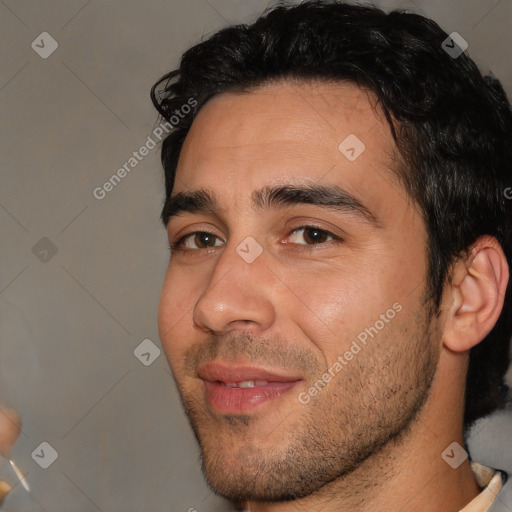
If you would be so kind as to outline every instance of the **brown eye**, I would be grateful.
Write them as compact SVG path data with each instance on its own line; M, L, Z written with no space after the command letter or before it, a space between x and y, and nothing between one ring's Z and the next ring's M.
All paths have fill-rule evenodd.
M198 248L204 248L211 247L215 246L215 242L216 236L210 233L206 232L199 232L195 234L193 238L194 242Z
M303 226L293 231L290 237L292 243L303 245L310 245L321 244L331 240L336 240L340 239L328 231L312 226Z
M213 247L221 246L223 242L218 236L208 232L193 232L184 236L171 247L171 251L207 249Z
M328 233L322 230L315 228L306 228L304 231L304 239L308 244L321 243L325 242L328 238Z

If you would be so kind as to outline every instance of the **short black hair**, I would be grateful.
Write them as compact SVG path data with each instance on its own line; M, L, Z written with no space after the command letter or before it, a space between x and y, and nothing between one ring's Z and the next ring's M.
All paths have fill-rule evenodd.
M227 27L183 53L179 68L166 74L151 89L151 98L160 115L169 121L173 113L193 97L197 103L191 115L182 120L163 141L161 157L165 173L166 197L161 217L165 225L168 220L166 206L173 189L177 164L184 140L197 113L211 97L226 92L248 92L269 83L291 80L308 81L348 82L369 90L375 95L388 121L400 157L396 172L405 189L422 213L428 236L428 299L434 314L438 315L444 285L450 278L451 266L457 259L468 255L468 248L481 235L493 235L502 246L510 269L512 261L512 202L504 191L512 191L512 110L501 84L493 75L484 77L465 52L457 56L446 51L455 44L435 22L422 16L402 11L385 12L375 7L317 0L291 5L282 2L262 15L255 23ZM466 388L464 423L466 430L475 420L502 406L506 392L504 376L509 364L509 348L512 329L512 288L509 282L501 316L491 332L481 343L471 349Z

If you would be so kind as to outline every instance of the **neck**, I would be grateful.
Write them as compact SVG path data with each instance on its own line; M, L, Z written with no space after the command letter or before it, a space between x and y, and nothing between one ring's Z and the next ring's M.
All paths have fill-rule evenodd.
M356 510L360 512L393 512L411 510L418 512L458 512L480 492L467 459L454 470L441 456L448 446L455 442L464 447L462 423L465 373L463 355L445 353L433 383L430 395L419 415L400 436L390 441L378 452L369 457L352 472L332 482L304 499L281 503L248 503L249 512L287 512L307 510L311 512L352 512ZM452 459L457 458L457 450L454 450Z

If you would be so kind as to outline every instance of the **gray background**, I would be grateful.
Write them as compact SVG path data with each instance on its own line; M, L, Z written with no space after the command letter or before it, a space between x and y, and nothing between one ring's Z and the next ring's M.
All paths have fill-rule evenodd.
M227 510L227 505L208 490L200 474L197 448L181 409L163 353L147 367L134 356L134 349L146 338L159 347L156 320L157 301L168 258L167 239L158 219L163 197L163 180L156 148L102 200L94 199L93 189L100 186L142 146L158 122L148 97L151 84L176 65L183 50L226 24L253 20L267 5L267 0L236 1L232 0L51 0L0 0L0 63L1 153L0 220L1 254L0 277L0 399L18 410L23 420L23 432L12 456L26 474L33 491L30 497L19 484L7 499L3 509L10 511L32 510L69 511L187 511L193 507L199 512ZM449 33L456 30L469 42L469 52L485 72L491 70L512 94L512 0L432 1L377 1L384 8L405 8L431 16ZM512 470L510 410L476 424L471 441L475 459ZM58 48L47 60L40 57L30 45L45 30L58 42ZM42 469L31 455L44 440L58 452L58 459L47 469ZM2 465L5 476L11 470Z

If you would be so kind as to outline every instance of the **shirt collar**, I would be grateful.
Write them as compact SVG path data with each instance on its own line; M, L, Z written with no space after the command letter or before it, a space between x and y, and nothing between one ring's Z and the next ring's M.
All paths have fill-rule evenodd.
M493 469L476 462L471 462L471 467L477 483L482 490L480 494L473 499L470 503L463 508L460 512L484 512L488 511L502 487L504 482L504 477L502 472Z

